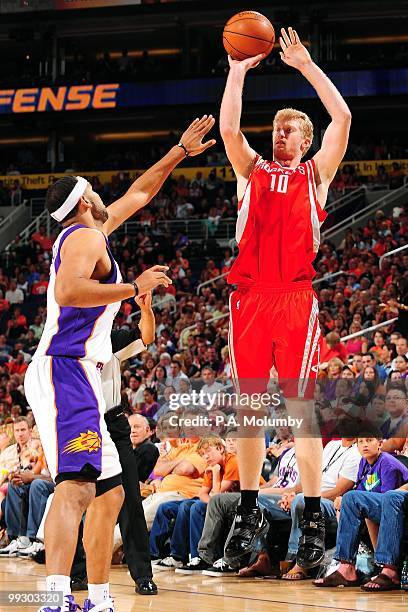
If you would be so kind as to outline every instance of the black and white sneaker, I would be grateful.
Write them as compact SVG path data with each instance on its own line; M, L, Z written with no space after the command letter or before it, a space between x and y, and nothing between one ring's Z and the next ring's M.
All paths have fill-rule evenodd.
M244 556L253 551L256 541L260 538L266 535L269 529L269 524L259 507L254 508L248 513L243 511L242 507L238 506L236 514L230 534L227 539L224 550L224 559L231 565L236 565L236 562Z
M203 570L202 573L203 575L217 577L222 576L233 575L237 575L237 569L230 566L225 560L226 559L220 558L222 559L217 560L214 564L207 569Z
M203 570L209 569L211 566L200 558L196 557L192 558L190 562L176 569L174 573L185 574L199 574L203 572Z
M308 569L314 568L322 563L325 553L325 521L321 512L304 513L303 517L299 524L302 534L299 539L299 543L296 562L301 568Z
M174 570L183 566L182 562L177 560L170 556L163 559L159 561L154 566L153 564L152 568L154 572L159 571L170 571Z

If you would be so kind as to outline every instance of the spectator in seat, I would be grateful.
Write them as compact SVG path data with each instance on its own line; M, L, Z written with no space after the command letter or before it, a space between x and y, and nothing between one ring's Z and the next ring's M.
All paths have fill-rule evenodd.
M184 379L188 381L187 375L182 372L181 368L181 364L179 361L173 360L170 365L170 370L171 372L166 381L166 386L173 386L178 393L180 391L179 386L180 388L180 379Z
M8 368L10 375L17 374L21 375L25 373L29 365L24 361L24 353L20 352L13 351L14 356L8 364Z
M205 462L197 451L198 438L185 438L176 441L176 445L169 448L167 453L159 458L154 469L155 479L151 484L155 492L143 501L145 516L148 529L151 529L157 510L161 503L193 498L197 496L202 486L205 467ZM162 477L161 481L156 477Z
M375 437L358 438L359 449L362 456L355 490L348 492L335 503L340 512L335 558L340 561L339 569L325 578L314 581L314 585L320 587L359 586L361 582L355 568L355 564L362 525L366 521L374 548L376 561L384 566L380 574L372 578L368 584L361 587L366 591L394 590L400 588L397 567L401 550L404 528L403 509L407 495L393 490L408 491L408 486L403 486L408 480L408 469L394 457L381 451L382 439Z
M237 569L228 565L222 558L224 543L231 525L232 518L240 499L240 493L226 493L212 496L209 501L202 536L198 547L199 557L211 567L203 570L203 574L216 577L224 575L235 574ZM294 491L299 485L299 476L294 447L286 446L280 456L274 474L268 482L261 481L259 505L270 514L277 513L283 521L290 520L286 512L280 509L277 504L285 492ZM258 556L262 567L247 569L252 573L252 577L271 573L271 563L265 552Z
M345 344L342 342L340 342L340 335L336 332L329 332L323 340L322 345L320 357L321 362L327 362L334 358L338 358L345 363L347 359L347 355L352 351L347 350Z
M210 346L207 348L204 365L206 366L210 366L216 375L219 372L221 365L219 358L218 358L216 350L214 346Z
M8 321L7 326L7 335L9 340L16 340L26 333L28 328L26 316L21 312L21 308L15 305L13 316L13 318Z
M395 344L397 356L399 355L403 355L408 358L408 342L406 338L402 337L401 337L397 339ZM396 362L395 364L396 357L392 360L391 366L391 370L396 370Z
M144 401L141 407L141 413L146 417L153 418L160 407L159 403L157 401L157 396L156 391L152 388L148 388L146 387L144 391Z
M154 556L159 556L160 551L157 545L170 533L170 520L175 519L174 529L170 541L170 556L161 560L156 566L156 570L167 570L176 569L176 572L186 574L201 573L202 569L206 569L210 566L198 557L198 545L203 529L207 505L211 497L217 494L235 490L239 488L239 475L236 455L226 454L225 443L221 438L208 436L202 439L197 448L198 452L202 455L206 463L206 468L202 487L197 499L170 502L160 505L150 534L151 552ZM190 534L187 540L184 534ZM190 554L191 561L187 562Z
M377 330L374 334L373 341L373 343L369 350L371 352L375 352L380 355L381 355L383 349L386 344L386 339L385 335L381 330Z
M171 410L170 405L170 397L176 393L175 387L171 386L167 386L164 390L164 402L155 414L153 418L158 422Z
M11 305L16 304L23 304L25 296L23 291L17 287L17 284L15 280L10 281L9 289L6 291L5 298Z
M215 395L223 389L223 385L215 381L215 373L213 369L209 366L204 366L202 370L202 379L204 383L200 390L204 398Z
M36 537L45 511L48 497L53 493L55 485L50 476L42 451L40 456L34 454L31 458L35 463L30 464L30 469L17 470L10 474L5 506L5 519L10 545L0 550L0 556L23 556L27 557L44 549L44 545L37 541Z
M355 376L359 376L362 372L364 366L363 365L363 354L358 352L353 355L352 364L352 368L355 375Z
M405 437L404 431L408 429L408 414L407 393L403 385L395 384L387 390L385 401L385 409L389 416L388 420L384 424L382 430L387 438Z
M142 377L138 375L131 375L129 379L129 386L126 390L131 408L133 412L139 412L144 399L144 385L142 385Z
M139 479L141 482L145 482L153 470L159 456L159 452L156 446L150 441L151 431L147 419L142 414L133 414L128 417L129 424L131 428L130 438L138 466Z
M361 353L365 353L367 351L368 343L367 339L362 336L361 336L347 340L344 346L347 354ZM354 320L349 327L349 335L362 331L362 328L361 324Z
M53 240L46 234L46 229L44 225L40 225L38 232L33 233L31 237L34 243L38 244L42 251L52 251Z
M358 468L360 459L360 455L356 446L356 440L352 438L343 438L339 440L333 440L326 445L323 452L322 485L322 497L321 501L322 511L326 519L336 519L335 499L352 488L357 481ZM304 501L303 493L291 493L283 496L279 504L280 508L290 512L292 523L292 527L289 539L287 559L292 559L296 557L300 533L300 527L303 515ZM307 571L295 564L289 572L282 577L287 580L303 580L307 575Z
M169 377L171 373L171 366L170 368L171 362L171 357L169 353L167 352L162 352L159 358L159 364L165 368L166 372L166 376Z
M363 369L368 366L375 368L378 374L381 383L384 383L387 375L384 367L377 364L375 356L373 353L368 353L364 355L363 354L362 361Z
M44 328L44 324L40 315L36 315L34 318L34 322L33 323L30 327L29 329L33 331L35 336L36 340L40 340Z
M32 285L31 294L37 296L46 294L49 282L46 279L45 274L41 273L40 276L39 280L37 281Z
M400 378L406 378L408 374L408 358L404 355L397 355L397 356L394 361L395 367L395 371L400 373Z

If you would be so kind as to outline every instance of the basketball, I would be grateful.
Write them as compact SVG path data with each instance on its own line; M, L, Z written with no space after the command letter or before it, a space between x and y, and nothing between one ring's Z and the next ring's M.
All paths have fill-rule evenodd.
M223 36L223 42L226 52L235 60L242 60L263 53L268 56L272 50L275 39L275 32L272 23L263 15L255 11L244 11L238 13L231 17L224 27Z

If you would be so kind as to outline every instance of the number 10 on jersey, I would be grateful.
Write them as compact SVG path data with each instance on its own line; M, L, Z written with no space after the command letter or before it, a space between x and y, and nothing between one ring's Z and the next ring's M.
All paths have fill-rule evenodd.
M285 175L281 174L277 176L276 174L272 174L271 179L270 191L274 192L275 191L278 193L287 193L289 175Z

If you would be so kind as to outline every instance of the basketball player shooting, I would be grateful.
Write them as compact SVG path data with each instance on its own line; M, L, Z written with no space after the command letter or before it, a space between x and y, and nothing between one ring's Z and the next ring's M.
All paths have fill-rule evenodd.
M25 376L25 393L36 420L49 469L57 485L45 526L46 580L47 591L62 591L65 604L54 611L75 612L79 609L70 591L70 573L77 541L79 524L86 510L83 541L86 553L89 595L82 609L86 612L113 611L114 607L109 592L108 577L112 554L113 532L124 497L121 481L121 468L116 448L108 432L104 419L105 405L102 393L100 367L112 358L111 331L113 321L122 300L140 296L160 285L167 286L172 282L166 275L167 266L155 266L145 271L133 283L122 282L119 268L112 255L107 237L153 198L176 165L187 155L196 156L214 144L214 140L202 141L214 124L212 116L194 120L182 136L179 145L174 147L159 161L134 182L125 195L107 207L85 178L68 176L59 180L47 190L46 203L47 211L64 227L54 243L47 299L47 319L39 345ZM49 612L52 608L44 607L41 611Z
M331 121L324 135L321 148L310 161L301 161L311 145L313 136L313 125L305 113L289 108L281 109L273 119L273 161L265 161L251 148L240 129L243 84L248 70L257 66L264 56L260 55L240 61L229 59L230 69L221 106L220 129L228 157L236 174L239 203L236 236L240 251L228 278L229 283L238 285L230 299L230 351L235 379L241 392L248 390L265 391L272 366L276 367L289 414L310 423L312 419L313 380L317 377L320 342L317 299L312 289L312 280L315 274L312 264L320 243L320 226L326 216L324 210L329 186L346 151L351 120L350 110L336 87L315 63L293 29L281 30L281 58L284 63L298 70L311 84L331 117ZM265 455L264 437L241 438L238 441L238 457L241 488L241 498L233 528L225 546L225 558L232 563L250 551L257 537L265 533L268 526L258 507L257 501L259 478ZM324 522L320 509L322 441L309 433L296 436L296 455L300 471L305 503L297 562L303 568L316 567L324 556Z

